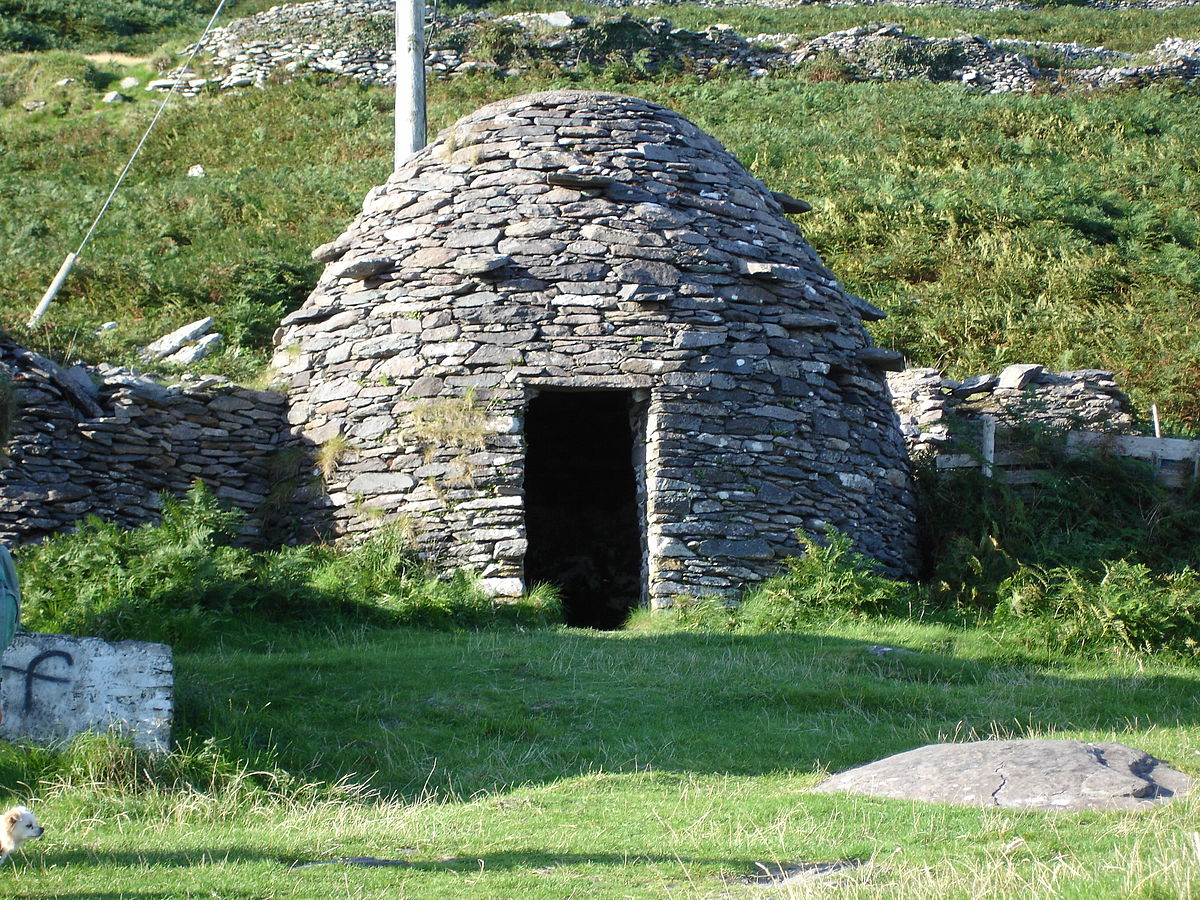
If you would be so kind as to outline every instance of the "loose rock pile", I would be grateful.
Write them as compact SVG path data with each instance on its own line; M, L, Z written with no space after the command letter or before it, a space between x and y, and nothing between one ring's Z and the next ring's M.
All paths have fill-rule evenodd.
M862 26L805 41L795 34L740 35L727 25L713 25L701 33L675 27L666 19L639 20L628 15L587 17L558 12L495 17L485 12L448 17L432 12L427 68L436 77L451 77L485 69L513 76L534 65L551 65L568 72L583 65L604 66L620 64L651 72L670 65L704 77L716 70L738 68L754 76L808 65L827 56L845 64L844 79L920 79L957 82L984 92L1031 91L1039 85L1069 83L1092 89L1173 79L1193 80L1200 72L1198 42L1171 37L1153 50L1156 62L1138 65L1127 55L1079 45L987 40L983 37L925 38L908 35L900 24ZM147 90L171 90L192 96L207 88L226 89L265 85L270 78L327 72L369 84L391 84L394 80L393 4L387 0L317 0L311 3L282 5L213 31L201 46L208 56L209 75L178 71L148 84ZM1039 69L1023 54L1048 49L1070 61L1096 59L1095 68Z

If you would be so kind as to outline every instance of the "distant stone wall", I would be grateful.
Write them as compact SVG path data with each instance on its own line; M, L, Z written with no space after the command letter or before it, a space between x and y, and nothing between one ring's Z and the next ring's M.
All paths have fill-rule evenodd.
M897 23L871 23L809 39L799 34L739 34L726 24L714 24L700 32L677 27L664 18L635 19L627 14L589 17L562 12L526 13L497 17L485 10L447 17L430 8L427 68L433 77L449 77L480 71L517 76L535 63L570 71L584 62L601 67L612 64L612 53L651 71L675 65L700 78L737 68L756 78L801 66L816 58L838 58L848 66L846 76L858 79L955 81L975 91L990 93L1056 88L1066 82L1088 89L1194 79L1200 74L1200 54L1195 41L1176 37L1164 40L1142 60L1131 54L1071 43L1011 41L964 34L949 39L910 35ZM150 83L147 90L174 90L191 96L207 89L243 88L310 72L350 77L365 84L394 84L394 35L391 19L395 5L389 0L315 0L303 3L283 4L211 31L201 46L209 60L200 73L180 69ZM1040 68L1027 56L1045 50L1073 61L1094 61L1093 68ZM649 0L609 0L599 5L638 6ZM1145 6L1182 5L1179 0L1143 0ZM481 50L472 51L481 29L489 30ZM1124 0L1122 9L1138 5L1137 0Z
M259 530L262 510L275 478L271 466L282 445L286 400L282 393L244 389L217 378L197 380L190 386L166 387L117 369L64 368L31 351L0 340L0 374L8 384L13 411L11 431L0 465L0 542L25 543L68 528L90 514L131 527L159 516L161 491L182 495L197 479L206 483L218 497L248 513L247 530Z
M955 445L957 437L976 433L982 417L990 417L1000 424L1039 423L1058 430L1076 429L1101 432L1125 433L1133 430L1134 416L1131 401L1118 387L1112 372L1089 369L1054 373L1039 365L1011 365L998 374L984 374L959 381L948 378L935 368L915 368L889 374L888 382L910 457L960 450Z

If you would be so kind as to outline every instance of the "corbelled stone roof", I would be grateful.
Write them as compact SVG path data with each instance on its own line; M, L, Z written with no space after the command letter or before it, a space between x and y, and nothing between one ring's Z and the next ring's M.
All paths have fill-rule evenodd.
M344 235L313 253L329 264L309 302L283 322L277 364L291 378L292 422L314 444L343 433L357 450L328 486L341 531L372 527L368 507L411 516L436 552L499 579L519 577L524 541L521 510L524 410L531 392L559 387L647 391L649 429L644 473L651 596L734 590L772 570L774 558L797 549L793 531L837 526L896 571L911 568L913 526L906 456L881 372L899 356L872 346L861 320L883 314L844 290L786 215L808 205L769 190L712 138L675 112L645 100L605 93L556 90L487 105L448 128L366 198L362 213ZM478 438L428 436L429 406L468 401L480 407Z

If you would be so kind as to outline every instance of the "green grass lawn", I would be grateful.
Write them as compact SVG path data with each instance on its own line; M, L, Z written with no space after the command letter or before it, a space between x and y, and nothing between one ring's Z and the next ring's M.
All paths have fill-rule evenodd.
M270 647L179 655L177 662L181 734L211 739L244 771L291 772L291 778L244 775L205 790L32 786L48 834L0 873L13 897L101 898L452 897L474 898L827 896L902 897L1185 897L1200 886L1200 859L1191 844L1200 796L1143 813L1031 813L809 794L823 774L937 740L1040 735L1126 742L1200 776L1200 678L1193 667L1144 659L1097 662L1031 657L993 632L881 621L793 635L747 636L558 630L439 633L416 630L367 631L272 640ZM764 888L743 882L761 864L792 864L863 860L835 883ZM368 868L334 865L289 869L295 863L361 856L402 860L405 866ZM878 656L869 648L880 644L912 651Z

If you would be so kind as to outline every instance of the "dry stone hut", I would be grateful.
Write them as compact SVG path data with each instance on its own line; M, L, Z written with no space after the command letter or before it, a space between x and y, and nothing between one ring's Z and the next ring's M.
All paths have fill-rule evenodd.
M534 94L484 107L447 129L366 198L362 213L343 236L315 252L328 266L305 306L286 318L277 337L277 366L290 377L291 421L297 433L323 449L329 511L339 533L367 530L388 519L408 519L432 557L478 571L496 593L513 593L542 580L562 586L571 622L602 627L617 623L632 604L668 605L675 596L729 595L778 569L779 558L799 551L795 530L818 534L829 524L852 535L858 548L899 573L912 568L914 520L907 459L882 372L894 355L872 346L861 320L882 315L839 285L785 214L805 205L767 189L715 141L681 116L652 102L604 93L567 91Z

